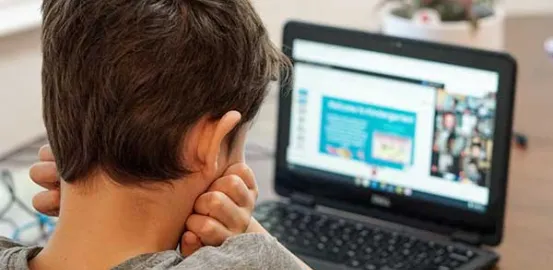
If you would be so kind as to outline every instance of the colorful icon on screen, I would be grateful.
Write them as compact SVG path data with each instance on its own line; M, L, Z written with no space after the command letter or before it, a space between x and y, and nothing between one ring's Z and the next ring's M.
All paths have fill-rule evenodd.
M328 153L332 155L336 155L337 153L337 152L336 148L333 147L329 145L327 145L326 149Z
M342 148L338 148L336 152L338 156L343 157L341 158L351 159L352 157L352 153L348 149Z
M360 160L365 160L365 152L360 150L357 152L357 158Z
M376 181L372 181L371 185L373 189L378 189L379 185L380 184Z
M396 193L400 195L402 195L404 191L402 187L396 187Z

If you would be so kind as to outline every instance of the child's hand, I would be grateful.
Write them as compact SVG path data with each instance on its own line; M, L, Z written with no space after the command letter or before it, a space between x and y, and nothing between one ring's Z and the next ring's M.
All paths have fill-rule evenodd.
M59 214L60 202L60 180L58 176L55 161L51 149L49 145L44 145L39 152L39 162L35 163L30 169L30 178L37 184L47 189L37 194L33 197L33 207L40 213L51 216L56 216Z
M258 195L258 191L253 172L246 164L242 163L231 166L225 173L224 176L214 182L211 186L208 192L200 196L195 203L195 213L188 218L186 225L188 231L183 235L181 243L181 251L183 255L187 256L193 253L204 245L213 246L219 246L229 237L247 232L252 218L251 216Z

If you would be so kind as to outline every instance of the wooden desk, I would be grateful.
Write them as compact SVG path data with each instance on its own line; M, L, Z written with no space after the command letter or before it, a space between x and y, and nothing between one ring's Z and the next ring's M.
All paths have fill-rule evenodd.
M544 39L553 36L553 15L546 17L522 18L514 18L509 20L507 26L507 48L517 59L519 63L519 80L516 100L515 129L529 135L530 144L527 150L513 149L511 158L508 200L505 235L504 242L498 249L502 257L499 270L537 269L553 269L553 121L549 120L553 113L553 58L548 59L543 50Z

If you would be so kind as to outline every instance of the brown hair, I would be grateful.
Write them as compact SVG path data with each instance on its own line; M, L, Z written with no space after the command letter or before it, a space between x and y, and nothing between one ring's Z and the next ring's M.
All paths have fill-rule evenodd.
M43 0L43 114L48 135L61 177L69 182L85 177L94 169L101 168L120 181L124 179L158 180L177 179L189 172L180 155L184 133L203 116L219 118L232 109L242 113L244 123L249 121L256 115L266 94L268 84L289 62L271 42L261 20L248 0L148 0L142 1L120 0L85 1L71 0Z

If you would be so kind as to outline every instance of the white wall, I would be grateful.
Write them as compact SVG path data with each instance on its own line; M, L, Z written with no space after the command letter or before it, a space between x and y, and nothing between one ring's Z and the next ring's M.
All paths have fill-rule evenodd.
M0 155L5 152L32 139L43 132L43 128L40 111L40 39L39 30L14 35L0 36ZM252 0L269 28L272 38L276 42L280 42L282 25L285 21L293 18L328 24L372 30L377 29L378 23L375 6L380 0ZM535 14L547 12L553 12L553 0L503 0L509 15L524 14ZM24 14L16 14L9 12L0 17L0 34L3 28L15 29L6 21L8 14L20 19L25 18ZM40 0L0 0L0 8L5 8L8 2L15 3L40 3ZM25 19L23 23L34 23L33 19ZM30 12L36 12L38 8L34 8Z
M36 29L35 31L20 33L16 35L12 35L7 38L0 38L0 155L5 152L31 140L44 132L41 115L41 97L40 74L41 65L40 42L40 33Z

